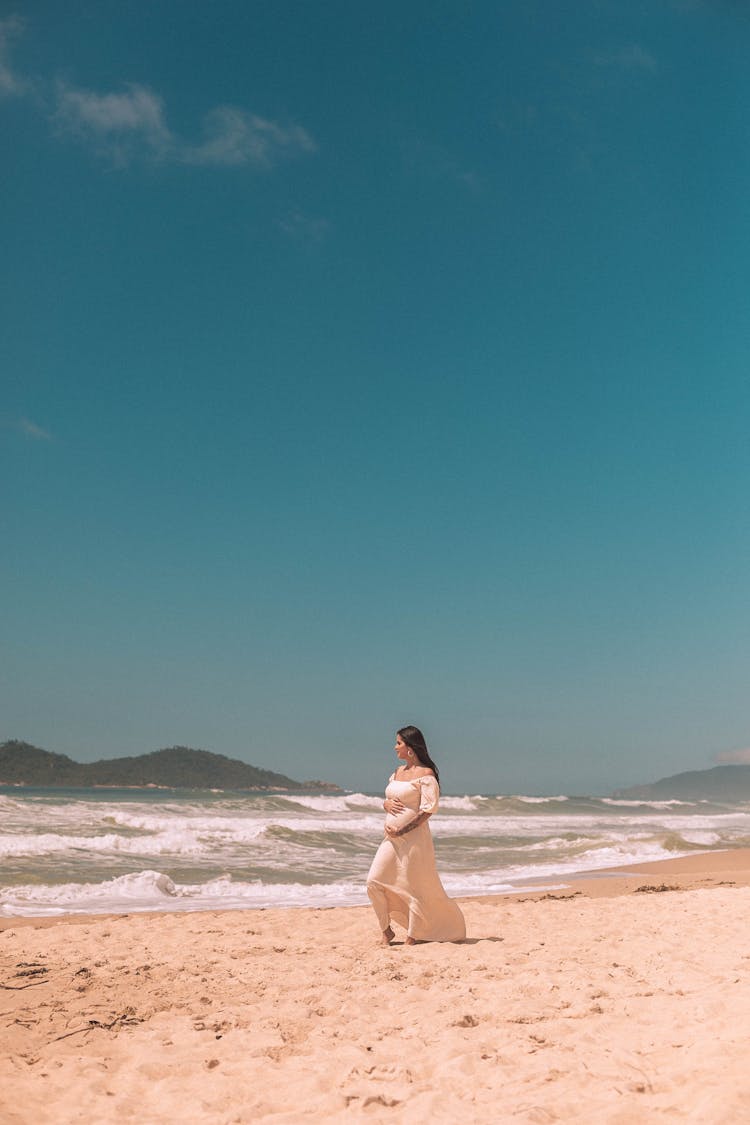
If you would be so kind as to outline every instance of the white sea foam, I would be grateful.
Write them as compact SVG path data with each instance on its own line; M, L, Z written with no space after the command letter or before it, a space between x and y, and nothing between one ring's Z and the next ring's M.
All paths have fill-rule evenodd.
M146 870L95 883L70 883L59 885L30 885L0 887L0 916L37 916L73 913L109 913L186 910L239 909L284 906L320 907L357 905L366 902L364 882L336 882L325 884L281 884L235 881L229 876L210 879L202 884L177 882L162 872ZM558 882L541 885L538 880L556 879L609 867L620 867L676 855L655 844L637 846L624 842L620 845L590 850L573 859L544 864L520 864L479 872L445 872L442 877L446 890L453 895L507 894L516 892L533 879L533 890L552 890L563 886Z
M383 807L383 796L374 796L358 793L338 797L318 796L296 796L292 799L294 804L317 811L348 813L365 808L375 810L382 813ZM473 812L477 811L477 801L487 799L465 796L440 796L440 808Z
M532 844L519 845L518 850L522 852L538 852L551 851L563 849L572 849L584 845L591 845L591 837L551 837Z
M346 797L342 796L296 796L288 802L293 805L315 811L331 813L340 813L345 814L351 810Z
M276 905L338 905L364 901L365 874L384 831L381 794L233 795L219 798L124 794L0 794L0 859L7 884L3 897L5 911L30 913L90 910L200 909ZM618 801L610 798L515 797L443 796L442 809L431 821L443 883L455 894L503 894L531 878L549 881L584 871L691 853L696 850L750 845L750 807L745 803L715 811L707 803Z
M147 870L92 884L69 883L53 886L24 885L0 888L0 916L33 916L74 913L113 913L170 910L201 910L280 906L320 907L362 904L367 901L364 885L344 883L307 885L235 882L229 877L216 878L202 884L179 884L160 871Z
M477 812L477 798L466 796L445 796L441 795L439 804L441 809L454 811Z
M577 875L606 868L624 868L630 865L673 858L689 853L687 849L680 851L672 851L665 848L657 842L641 842L623 841L618 844L611 844L601 847L594 847L573 857L556 859L552 862L529 865L509 865L503 872L506 878L515 882L522 879Z
M181 809L171 810L163 807L147 808L127 804L119 805L92 806L83 813L77 810L72 816L70 808L41 811L37 808L23 821L20 817L12 827L16 832L21 826L26 829L18 835L33 835L33 829L46 828L40 835L49 834L55 830L58 835L72 838L112 833L122 829L123 834L156 835L167 833L183 833L209 841L216 838L244 841L256 838L271 827L284 827L301 831L340 830L370 830L382 821L382 812L378 815L362 810L357 814L350 811L341 814L313 816L310 811L276 810L254 810L246 815L214 810L197 812ZM11 827L4 819L0 825L0 836L4 830Z
M383 811L383 794L377 795L369 795L357 792L358 793L347 794L345 799L347 806L351 809L355 810L363 808L381 811Z
M694 803L675 799L659 801L621 799L607 798L600 798L602 804L614 807L649 807L658 810L678 806L692 807Z
M368 901L363 883L299 884L268 884L234 881L228 877L215 878L202 884L180 884L162 872L146 870L93 884L70 883L53 886L26 885L0 888L0 917L39 916L84 913L133 913L149 911L190 911L279 907L325 907L363 905ZM510 882L499 873L451 874L442 879L450 895L506 894L519 891L520 878ZM553 889L561 884L544 887L534 883L534 890Z
M512 799L529 804L541 804L559 802L566 802L570 799L565 795L551 796L535 796L515 795Z
M348 813L354 810L365 808L382 810L383 796L372 796L360 793L353 793L340 796L320 796L314 795L289 797L289 803L316 811Z
M227 815L167 817L151 814L134 814L128 811L116 811L111 818L112 823L123 827L151 832L162 832L171 830L176 822L208 840L214 837L233 838L240 842L255 838L272 827L284 828L300 832L312 832L329 831L342 832L373 831L382 824L383 815L382 808L378 816L364 812L358 815L350 809L337 815L314 818L285 811L276 811L240 817Z
M245 820L227 821L209 819L151 818L133 817L125 815L107 818L117 826L141 830L140 834L107 832L92 835L55 833L0 835L0 856L41 855L64 851L115 852L137 855L164 854L187 855L199 855L217 847L250 845L264 836L273 822Z
M209 857L215 852L250 849L285 831L288 845L293 846L296 837L309 848L304 836L319 837L322 848L327 835L331 847L339 839L360 837L365 848L382 835L383 816L381 811L306 816L269 813L253 817L164 815L164 811L145 813L109 806L106 816L88 826L89 832L6 832L0 835L0 857L44 856L58 853ZM604 840L650 838L662 831L673 833L689 843L714 846L750 837L750 812L712 814L626 815L591 814L545 815L543 820L537 815L470 815L462 803L470 798L448 798L456 802L445 817L438 815L432 829L440 839L479 838L487 841L530 838L532 848L541 851L562 847L574 848L581 838L599 836Z
M682 831L682 837L686 842L703 847L710 847L719 844L722 838L716 832L696 832Z
M722 829L743 829L750 832L750 813L746 812L707 815L677 816L668 816L660 819L659 823L670 829L677 831L699 829L717 830Z
M138 837L109 834L86 837L45 834L26 836L15 836L0 838L0 857L40 856L66 852L113 853L139 855L168 854L190 856L199 855L206 847L190 833L184 830L168 832L146 837Z
M560 883L545 884L531 881L531 877L517 879L511 883L499 872L486 875L457 874L444 876L441 881L450 897L476 897L484 895L505 895L531 889L535 892L563 889L568 884Z

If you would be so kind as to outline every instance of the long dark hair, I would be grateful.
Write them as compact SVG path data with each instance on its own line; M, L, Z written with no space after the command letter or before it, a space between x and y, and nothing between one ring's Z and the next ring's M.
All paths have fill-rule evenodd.
M403 727L397 731L397 735L401 737L402 741L413 751L421 764L426 767L431 768L439 785L439 773L438 768L430 756L425 739L421 731L413 725Z

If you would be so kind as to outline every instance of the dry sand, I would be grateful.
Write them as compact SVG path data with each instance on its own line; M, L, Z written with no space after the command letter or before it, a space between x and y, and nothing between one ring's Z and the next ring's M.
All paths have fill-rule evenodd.
M717 853L638 867L629 874L578 880L563 891L463 901L470 936L465 944L379 947L370 908L141 915L4 921L0 933L0 1119L4 1125L124 1122L242 1123L369 1120L375 1122L580 1122L589 1125L684 1121L733 1125L750 1121L750 851Z

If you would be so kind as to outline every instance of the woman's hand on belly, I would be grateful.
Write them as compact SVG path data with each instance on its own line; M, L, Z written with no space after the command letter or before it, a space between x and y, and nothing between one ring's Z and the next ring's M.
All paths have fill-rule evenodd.
M383 803L383 808L388 814L397 815L405 811L406 807L400 799L396 797L392 798L386 798Z
M400 824L390 824L386 823L385 832L387 837L393 838L402 836L410 832L428 819L431 813L417 811L406 823Z

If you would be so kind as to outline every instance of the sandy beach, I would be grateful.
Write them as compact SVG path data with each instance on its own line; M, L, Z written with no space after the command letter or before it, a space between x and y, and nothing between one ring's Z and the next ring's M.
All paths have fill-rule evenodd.
M201 1122L404 1121L638 1123L667 1120L733 1124L750 1120L750 1071L746 1060L750 1015L750 850L691 856L570 882L559 890L462 901L469 935L465 944L381 947L370 908L298 909L6 920L0 923L1 989L0 1119L8 1125L79 1122Z

